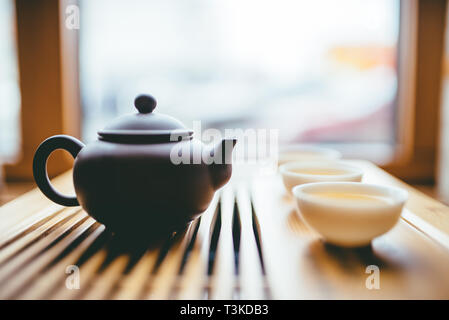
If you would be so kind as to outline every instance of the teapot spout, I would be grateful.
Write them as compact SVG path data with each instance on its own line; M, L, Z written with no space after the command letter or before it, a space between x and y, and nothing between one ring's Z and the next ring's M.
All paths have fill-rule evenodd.
M215 191L221 187L227 183L231 177L232 173L232 152L236 143L237 143L237 139L233 138L225 138L213 148L211 159L212 161L210 165L209 164L209 169L213 184Z

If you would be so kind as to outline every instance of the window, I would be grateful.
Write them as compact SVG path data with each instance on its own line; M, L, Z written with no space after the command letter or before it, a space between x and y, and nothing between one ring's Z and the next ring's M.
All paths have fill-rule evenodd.
M159 110L179 118L189 127L193 120L202 120L202 128L279 128L282 143L319 142L337 147L348 157L367 158L381 164L390 172L409 181L429 181L434 178L438 130L441 58L447 1L403 0L317 0L313 1L233 0L194 0L187 3L180 0L76 1L81 7L80 52L77 41L78 31L45 27L42 21L55 25L71 0L54 2L16 1L16 10L19 14L20 35L32 32L47 41L36 41L35 37L20 37L20 69L23 74L34 73L40 80L23 77L21 114L22 146L18 142L19 95L13 32L13 0L0 0L1 25L0 62L0 154L2 158L20 148L20 161L4 167L5 176L10 179L30 179L33 153L38 144L49 135L63 133L79 136L77 63L80 63L83 110L83 141L96 139L96 131L112 118L132 110L132 100L137 93L150 92L159 99ZM54 70L62 69L63 73L47 72L48 65L34 62L37 54L51 58L47 61ZM41 117L43 109L63 118ZM70 163L55 170L54 174L70 168ZM55 82L61 84L62 92L55 92ZM33 82L41 87L37 91Z
M18 84L18 75L16 54L15 41L14 14L14 10L13 1L9 0L0 0L0 93L0 159L6 160L10 160L16 156L19 150L20 144L19 120L20 102L20 94Z
M202 120L202 128L279 128L281 143L325 142L332 143L391 144L395 142L395 118L397 87L397 72L396 61L399 27L399 0L324 0L308 1L286 0L152 1L135 0L129 1L81 0L81 65L81 84L84 119L84 138L89 141L96 137L96 131L112 118L120 114L132 111L132 102L135 95L143 92L152 94L159 100L159 111L177 117L190 127L194 120Z

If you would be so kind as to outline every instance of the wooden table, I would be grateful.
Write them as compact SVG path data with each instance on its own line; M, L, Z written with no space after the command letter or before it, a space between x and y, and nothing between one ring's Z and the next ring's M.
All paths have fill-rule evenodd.
M345 249L325 244L317 234L307 227L295 212L293 200L285 194L279 174L248 174L247 169L237 168L230 183L217 194L209 209L184 232L170 236L165 243L157 246L135 245L127 246L125 241L113 235L78 207L64 208L49 201L36 189L16 199L0 208L0 298L31 299L268 299L449 299L449 208L394 178L370 163L361 161L351 161L365 170L364 182L398 186L408 189L410 197L399 223L388 233L374 240L371 246L357 249ZM73 189L69 172L52 181L58 189L66 192ZM378 267L380 289L366 287L367 280ZM77 288L77 274L80 280Z

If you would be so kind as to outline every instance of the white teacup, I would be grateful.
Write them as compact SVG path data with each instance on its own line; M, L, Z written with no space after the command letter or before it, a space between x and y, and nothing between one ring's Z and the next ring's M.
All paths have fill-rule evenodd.
M360 168L346 164L342 161L298 161L287 163L279 167L279 172L281 173L285 187L290 194L292 194L292 188L298 185L316 182L335 182L340 181L359 182L362 180L363 172Z
M279 153L278 164L280 166L288 162L297 161L305 161L328 160L337 160L342 158L342 154L338 151L330 148L323 147L311 145L295 145L285 148Z
M297 202L298 211L308 225L324 237L327 242L342 246L351 247L367 245L374 238L389 231L397 222L409 194L403 189L378 185L349 182L323 182L300 185L292 189Z

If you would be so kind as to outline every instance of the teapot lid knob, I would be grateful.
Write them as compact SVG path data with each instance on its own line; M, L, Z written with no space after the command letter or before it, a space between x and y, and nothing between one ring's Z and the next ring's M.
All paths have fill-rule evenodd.
M157 104L157 103L156 99L152 96L147 94L143 94L138 96L134 99L134 104L137 109L138 109L139 113L144 113L142 114L150 113L154 110Z

